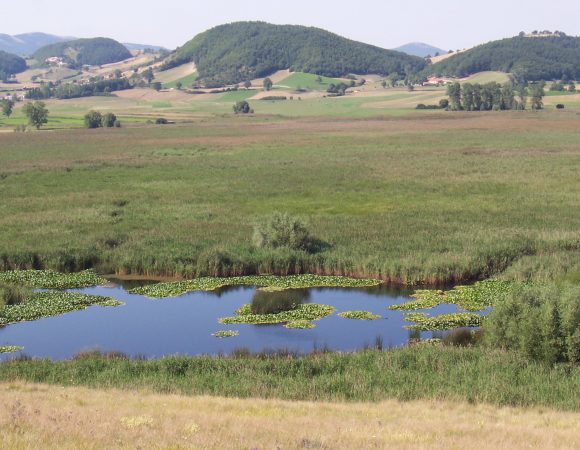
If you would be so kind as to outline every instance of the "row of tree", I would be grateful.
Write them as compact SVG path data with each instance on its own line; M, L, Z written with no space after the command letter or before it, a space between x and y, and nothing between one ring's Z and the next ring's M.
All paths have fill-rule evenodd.
M85 127L90 129L103 128L110 128L114 127L119 128L121 127L121 122L117 118L117 116L113 113L107 113L103 114L97 111L89 111L84 117L84 121Z
M101 80L90 82L85 84L73 83L64 83L60 84L44 83L39 87L27 91L25 95L27 99L38 100L53 98L62 99L67 99L103 95L116 91L131 89L135 86L130 81L125 78L118 78L120 79Z
M545 95L543 83L529 85L523 84L515 85L511 83L502 84L495 82L485 84L457 83L450 84L447 89L447 93L449 97L449 109L456 111L462 110L469 111L514 110L525 110L529 104L532 110L538 110L543 109L543 98Z

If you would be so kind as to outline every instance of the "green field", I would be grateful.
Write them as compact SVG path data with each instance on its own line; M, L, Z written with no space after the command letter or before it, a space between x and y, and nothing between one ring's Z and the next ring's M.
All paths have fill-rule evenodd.
M168 89L172 88L176 88L178 82L180 82L184 88L189 87L198 79L198 75L197 73L193 73L186 76L176 80L170 82L164 83L163 84L163 88Z
M450 114L441 112L427 115L411 114L398 118L366 120L277 118L269 116L213 118L175 126L133 126L111 130L80 130L3 134L0 152L1 179L0 260L3 269L41 266L67 271L94 267L103 272L188 276L305 272L377 277L399 283L460 282L504 274L512 278L554 278L572 276L580 270L577 243L580 239L578 126L575 114L527 113ZM319 253L254 248L251 242L254 223L278 210L304 218L313 235L328 245Z
M319 83L317 75L299 72L291 74L280 82L276 83L276 85L284 88L313 90L326 91L331 84L339 84L341 81L337 79L326 77L320 77L321 81Z

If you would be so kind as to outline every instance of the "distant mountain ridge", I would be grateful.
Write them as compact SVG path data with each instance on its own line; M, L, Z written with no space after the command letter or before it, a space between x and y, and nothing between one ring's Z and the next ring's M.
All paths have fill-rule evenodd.
M442 55L448 52L444 50L426 43L416 42L412 42L393 49L393 50L405 53L407 54L424 58L428 56L434 57L437 54Z
M317 28L294 25L275 25L262 22L238 22L219 26L199 34L174 52L166 61L165 69L192 62L196 64L200 78L206 82L230 84L270 75L276 71L286 69L331 77L338 77L353 73L364 75L372 73L387 75L394 72L401 74L417 72L424 68L426 63L423 59L398 52L347 39L336 34Z
M78 38L69 36L59 36L41 32L30 32L16 35L0 34L0 50L10 53L22 56L28 56L32 55L41 48L56 43L75 40ZM140 50L151 49L155 51L166 50L163 46L134 43L122 43L128 50Z
M40 32L35 32L31 33L25 33L12 36L7 34L0 34L0 50L17 55L31 55L41 47L55 43L75 39L70 37L63 37Z

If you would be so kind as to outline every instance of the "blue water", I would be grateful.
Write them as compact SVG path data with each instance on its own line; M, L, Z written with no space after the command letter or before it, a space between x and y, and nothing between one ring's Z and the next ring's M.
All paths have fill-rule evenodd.
M94 306L84 310L30 322L19 323L0 328L0 345L16 345L24 347L23 354L54 359L67 359L84 350L120 351L130 356L153 358L176 354L191 355L229 353L236 349L245 348L253 352L281 349L303 352L324 348L339 351L351 351L374 345L377 338L381 337L384 348L405 346L412 333L404 328L403 312L387 310L388 306L410 300L407 295L382 288L362 289L311 289L307 291L307 302L331 305L337 309L334 314L315 322L316 328L309 330L286 329L281 325L222 325L217 322L220 317L233 316L236 309L252 300L256 288L236 287L214 292L195 292L175 298L154 300L128 293L119 283L107 286L75 290L84 293L114 297L126 304L115 308ZM349 320L338 317L338 313L350 310L364 310L381 315L382 319L374 321ZM453 305L442 305L428 311L432 315L457 312L458 308ZM211 335L219 330L237 330L240 336L220 339ZM434 333L422 332L421 339L434 338ZM0 360L6 360L18 354L0 354Z

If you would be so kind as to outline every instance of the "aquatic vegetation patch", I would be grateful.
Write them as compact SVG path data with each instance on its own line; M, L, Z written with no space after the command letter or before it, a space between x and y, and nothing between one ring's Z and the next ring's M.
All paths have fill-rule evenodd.
M239 332L238 331L230 330L221 330L212 334L212 336L219 338L227 338L239 336Z
M282 276L269 276L216 277L207 277L190 280L155 284L131 289L130 293L142 295L152 298L176 297L193 291L212 291L224 287L241 285L280 290L289 289L300 289L320 287L355 288L376 286L381 284L381 280L369 279L355 279L346 277L330 276L308 275Z
M515 288L515 283L507 281L487 280L468 286L458 286L453 289L448 291L436 290L419 290L413 293L412 297L416 299L409 302L390 306L390 310L410 311L434 308L442 304L454 304L467 311L480 311L493 306L500 299L511 292Z
M315 328L315 324L310 321L306 320L294 320L296 321L292 321L285 324L284 327L290 329L310 329Z
M381 318L381 316L380 315L376 315L370 312L366 311L347 311L345 312L339 313L338 316L344 318L348 319L363 320L377 320Z
M23 303L6 306L0 310L0 325L4 325L12 323L37 320L41 318L54 316L78 310L82 310L94 305L106 307L114 307L123 305L123 303L109 297L82 294L73 292L67 292L57 291L55 292L41 292L35 293Z
M0 282L4 282L18 284L40 289L70 289L96 286L104 284L107 280L99 276L95 272L91 270L75 273L63 273L47 270L16 270L14 271L0 272Z
M241 307L242 314L231 317L220 318L219 322L223 324L276 324L300 321L308 321L319 320L333 313L335 308L331 306L318 304L304 304L299 306L294 310L282 312L277 314L257 314L247 313L247 308Z
M14 353L23 350L23 347L19 346L0 346L0 354L5 353Z
M446 330L465 327L479 327L482 323L483 317L473 313L458 313L446 314L435 316L430 316L425 313L409 313L404 316L405 320L409 322L413 322L413 325L405 326L405 328L410 330L425 331Z

